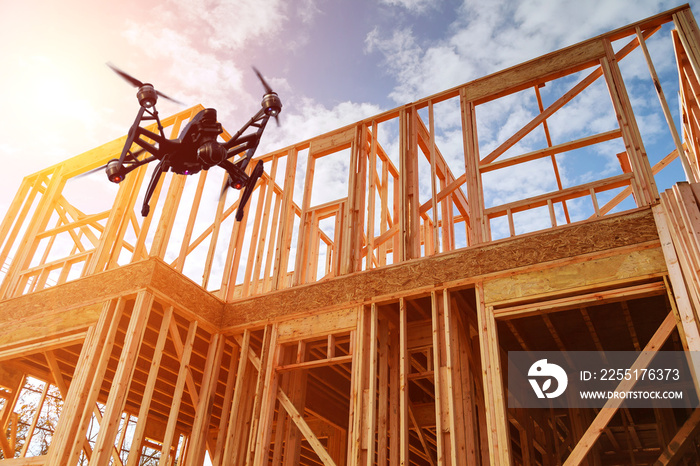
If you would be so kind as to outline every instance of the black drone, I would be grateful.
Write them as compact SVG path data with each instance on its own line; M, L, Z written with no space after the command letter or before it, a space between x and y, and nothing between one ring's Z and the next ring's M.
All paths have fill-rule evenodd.
M244 208L251 195L257 181L263 172L263 164L260 160L250 174L246 174L246 169L253 156L270 117L277 119L282 107L281 99L269 86L258 70L253 68L265 90L260 110L227 142L220 142L216 140L223 131L222 126L217 120L217 111L212 108L202 110L191 119L176 139L168 139L165 135L155 105L159 96L175 102L180 103L156 90L152 84L142 82L108 63L112 70L138 89L136 94L140 107L119 158L111 160L104 167L109 180L115 183L123 181L128 173L145 164L158 160L145 195L141 212L142 216L147 216L150 210L149 201L162 174L169 170L177 174L190 175L217 165L224 169L228 175L225 188L232 187L238 190L244 189L236 214L236 221L242 221ZM152 132L140 126L141 121L156 120L159 134ZM228 159L244 152L244 156L234 163ZM249 134L243 135L249 128L255 128ZM141 148L132 151L134 143Z

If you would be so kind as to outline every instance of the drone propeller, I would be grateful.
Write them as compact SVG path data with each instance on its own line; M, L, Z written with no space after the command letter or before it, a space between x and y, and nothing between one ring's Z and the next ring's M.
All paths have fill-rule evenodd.
M257 76L261 82L264 88L266 93L264 98L268 96L274 95L278 102L277 93L273 91L271 87L264 78L261 73L256 67L252 67ZM278 126L280 125L279 118L279 111L278 111L273 115L275 119ZM281 107L281 102L280 105Z
M107 62L107 66L108 66L117 74L130 84L136 88L140 88L147 84L142 82L136 78L121 70L112 64ZM177 100L166 95L159 91L155 91L158 95L164 98L180 105L184 105L183 103Z
M272 93L274 92L264 78L261 73L257 68L253 67L254 72L255 72L262 84L267 94L268 93Z

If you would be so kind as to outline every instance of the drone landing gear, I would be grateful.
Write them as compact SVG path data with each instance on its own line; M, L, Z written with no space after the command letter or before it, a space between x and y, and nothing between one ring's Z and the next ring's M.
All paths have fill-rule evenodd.
M162 173L165 171L164 166L164 161L157 164L145 194L141 212L141 215L144 217L148 216L150 209L149 203L153 193Z
M244 214L244 209L250 197L259 177L263 174L263 162L259 160L253 171L249 177L245 185L244 190L236 214L236 221L242 221Z

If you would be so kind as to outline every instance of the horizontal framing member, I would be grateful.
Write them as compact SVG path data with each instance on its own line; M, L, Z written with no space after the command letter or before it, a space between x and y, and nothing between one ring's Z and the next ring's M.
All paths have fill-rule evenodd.
M511 213L515 213L542 207L547 206L549 201L554 203L558 203L586 196L590 196L592 192L598 193L604 191L630 186L633 179L633 175L628 173L619 175L589 183L584 184L537 196L489 208L484 210L485 214L489 219L506 215L509 209Z
M47 338L34 340L27 343L9 347L5 347L0 350L0 361L8 360L19 357L23 357L31 354L49 351L54 349L83 343L87 334L87 326L86 328L75 332L61 335L54 334ZM46 328L43 328L43 334L46 335Z
M646 284L629 286L602 291L596 291L563 298L556 299L498 309L494 309L494 316L499 320L523 317L535 314L539 314L564 310L589 305L596 305L611 302L633 299L655 295L666 294L666 289L663 282L653 282Z

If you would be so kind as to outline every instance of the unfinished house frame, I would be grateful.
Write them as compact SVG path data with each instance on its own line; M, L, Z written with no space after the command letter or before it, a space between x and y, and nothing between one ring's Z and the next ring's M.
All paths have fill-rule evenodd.
M124 137L24 178L0 228L0 439L1 465L428 465L528 465L699 464L700 411L695 407L630 409L611 401L602 409L526 409L506 403L508 351L700 351L700 210L700 30L686 5L314 138L259 156L266 166L242 222L232 220L239 199L219 195L224 179L214 170L187 177L168 173L156 188L148 217L137 215L149 167L142 166L111 192L106 208L84 208L70 190L87 184L90 178L75 178L119 156ZM656 125L671 144L663 153L651 148L632 106L632 87L622 68L628 58L643 64L650 95L661 116ZM664 95L650 51L655 40L671 41L680 91ZM573 119L588 92L595 93L596 111L611 116L585 134L557 130L554 123ZM496 142L486 138L490 115L505 117L528 104L531 111L516 126L503 124ZM162 121L173 137L202 107L198 106ZM656 182L668 167L683 167L677 184L660 193ZM588 176L572 176L569 164L581 155ZM670 115L680 107L679 123Z

